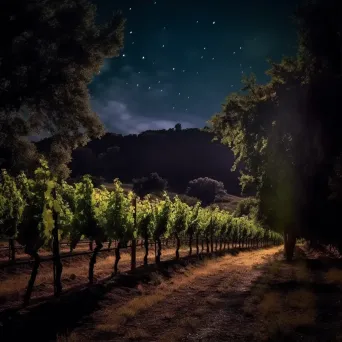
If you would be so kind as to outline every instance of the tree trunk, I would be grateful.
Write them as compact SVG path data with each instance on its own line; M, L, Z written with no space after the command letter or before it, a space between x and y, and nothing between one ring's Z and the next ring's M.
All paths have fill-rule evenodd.
M55 297L59 297L62 291L62 284L61 279L63 267L60 256L60 246L59 242L58 229L57 220L55 220L55 227L52 232L53 238L53 256L54 278L54 295Z
M205 251L204 250L204 241L202 237L201 244L201 252Z
M144 244L145 251L144 260L144 266L147 266L148 264L148 260L149 246L149 242L148 235L145 235Z
M221 252L222 249L223 244L222 243L222 239L220 237L220 248L219 246Z
M96 246L90 259L89 266L89 272L88 277L90 285L91 284L93 284L94 276L94 266L96 263L96 258L99 252L103 246L104 245L100 242L96 241Z
M179 256L180 243L180 239L177 233L175 234L176 242L176 260L179 260L180 254Z
M199 254L199 237L197 233L196 235L196 251L197 257Z
M26 292L24 298L24 306L27 306L29 303L33 289L33 288L36 278L40 264L40 257L37 251L34 251L25 249L25 252L33 258L34 258L34 261L30 278L28 284Z
M108 252L110 249L112 244L112 240L110 238L108 241Z
M16 241L12 238L10 238L9 241L9 258L11 261L15 261L16 257L15 242Z
M285 256L287 261L292 261L293 259L294 251L296 242L296 238L292 231L286 232L285 230L284 235L284 242Z
M93 240L90 240L89 243L89 250L92 251L93 251Z
M210 243L209 238L206 238L207 250L208 255L210 252Z
M192 247L193 235L192 232L189 236L189 256L193 255L192 254Z
M120 250L121 248L121 241L119 240L116 247L115 251L115 255L114 270L114 275L117 275L118 271L118 265L119 261L121 258Z
M135 270L136 266L136 239L133 239L131 242L131 270Z
M157 252L155 258L156 263L159 264L161 260L161 252L162 248L161 243L161 239L158 237L156 240L158 248L157 247Z

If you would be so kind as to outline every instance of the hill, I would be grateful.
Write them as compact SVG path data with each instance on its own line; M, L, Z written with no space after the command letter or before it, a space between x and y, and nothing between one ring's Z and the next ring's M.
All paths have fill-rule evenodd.
M96 177L103 177L106 182L111 182L114 178L118 178L125 183L131 183L132 179L142 177L156 171L160 176L168 180L169 190L183 194L189 181L196 178L206 176L223 182L228 193L237 195L241 194L238 179L238 172L230 172L234 159L232 152L225 146L218 142L213 142L213 134L197 129L191 129L177 130L171 129L167 130L146 131L137 135L123 135L112 133L105 134L102 138L90 141L86 146L76 149L73 153L73 157L70 167L72 171L72 177L78 177L85 174L90 174ZM49 142L45 139L38 144L39 149L44 149L44 145Z

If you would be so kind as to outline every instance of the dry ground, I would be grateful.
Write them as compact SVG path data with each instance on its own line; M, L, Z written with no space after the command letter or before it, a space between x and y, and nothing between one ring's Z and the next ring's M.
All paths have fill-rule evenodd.
M243 310L243 302L253 281L260 275L261 271L260 267L277 254L281 248L276 247L262 250L240 252L237 256L229 255L205 261L201 266L189 266L179 269L169 280L161 279L160 275L156 275L153 284L141 285L134 291L116 289L110 292L101 303L99 309L81 323L81 327L74 330L68 337L60 336L59 341L150 341L228 341L246 341L249 336L253 337L253 327L245 325L241 330ZM235 311L240 308L240 315Z
M31 273L30 265L24 266L13 266L0 270L0 310L5 308L17 305L21 302ZM89 260L91 255L82 256L62 259L63 267L62 279L63 289L66 290L88 284L88 280ZM33 302L48 296L53 295L53 266L51 261L41 263L32 295ZM95 282L109 277L113 273L114 257L114 251L100 253L94 270ZM123 250L121 254L121 259L119 263L119 272L125 272L130 269L130 255L129 250ZM168 260L175 257L175 248L169 248L162 251L162 260ZM140 247L137 251L137 266L141 266L143 263L144 250ZM154 263L154 247L149 250L149 263ZM188 248L185 247L180 250L180 255L184 256L188 254Z

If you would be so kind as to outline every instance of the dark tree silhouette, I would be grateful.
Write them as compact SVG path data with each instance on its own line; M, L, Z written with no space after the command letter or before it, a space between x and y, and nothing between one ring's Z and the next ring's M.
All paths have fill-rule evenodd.
M128 135L124 136L112 133L106 133L102 138L92 140L84 147L76 149L73 153L73 159L70 165L73 178L77 178L85 174L104 177L107 182L112 182L113 178L118 178L124 183L130 183L135 178L140 178L155 172L168 181L168 189L178 193L184 193L190 180L205 176L222 181L231 194L240 195L241 191L238 179L238 171L230 172L234 159L233 153L222 144L213 140L214 134L198 129L183 129L177 132L173 130L146 131L138 135ZM49 151L50 139L45 139L37 143L39 152ZM248 195L253 196L255 192Z
M197 198L201 201L203 205L208 205L212 203L221 196L223 196L227 194L223 183L213 179L207 177L195 179L189 182L186 192L187 195L193 197Z
M182 127L180 123L177 123L175 126L175 131L181 131L182 129Z
M245 186L252 183L256 187L259 204L258 218L272 229L284 232L286 258L291 261L297 236L302 236L310 240L340 244L342 235L331 219L341 200L330 200L333 193L331 186L333 179L339 184L338 166L342 150L342 141L340 132L342 104L340 100L342 93L342 55L341 28L342 8L340 2L332 0L309 2L298 10L295 17L298 25L299 39L298 51L296 57L284 57L280 63L270 62L271 66L267 73L272 79L267 85L258 85L254 76L243 78L244 92L231 94L223 108L223 112L212 119L213 129L220 138L232 148L236 158L236 164L244 162L244 171L240 181Z
M0 148L8 152L1 154L8 157L7 165L23 170L31 161L36 159L35 145L27 137L43 135L53 135L48 152L49 166L64 177L69 173L66 164L70 163L72 149L87 142L90 138L100 136L103 132L102 124L96 114L91 110L89 93L87 87L95 74L99 73L104 60L118 55L123 45L124 19L116 13L111 21L101 24L96 23L96 7L87 0L69 0L61 1L47 0L41 1L3 0L0 13L0 20L3 28L0 37L0 132Z
M139 179L133 179L133 190L138 196L143 197L150 193L161 193L162 191L166 190L167 186L167 181L159 176L157 173L152 173L147 177L143 177Z

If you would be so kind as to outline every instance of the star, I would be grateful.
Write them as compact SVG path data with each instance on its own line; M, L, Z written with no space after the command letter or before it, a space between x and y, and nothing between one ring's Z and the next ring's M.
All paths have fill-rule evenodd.
M164 25L163 29L165 30L166 28Z
M201 60L202 59L205 57L201 56Z
M130 12L132 9L133 8L129 8Z
M134 40L132 43L133 46L134 42Z
M158 83L160 84L161 82L159 79Z
M163 48L166 46L163 44L162 47Z
M197 70L196 74L198 75L199 73Z
M188 96L188 99L190 99L190 96Z
M163 92L163 89L159 90L162 92Z
M212 24L215 25L216 23L216 21L213 21Z
M151 86L149 86L148 89L149 91L151 88Z
M206 47L204 47L204 50L206 50Z
M171 108L174 110L175 108L176 107Z
M181 95L181 93L178 93L178 95Z
M157 3L155 0L154 4L156 5Z
M134 31L130 31L129 34L132 34L133 32Z
M126 55L124 54L122 54L122 57L126 57Z
M212 60L216 59L214 58L213 56Z
M185 71L186 70L182 70L183 74Z
M199 22L200 21L196 21L197 25Z
M234 50L233 54L237 53L235 52Z
M241 45L240 47L240 51L242 49Z
M143 61L145 58L145 56L142 56Z
M175 68L173 66L172 70L175 71Z
M135 85L138 87L139 87L139 84Z

